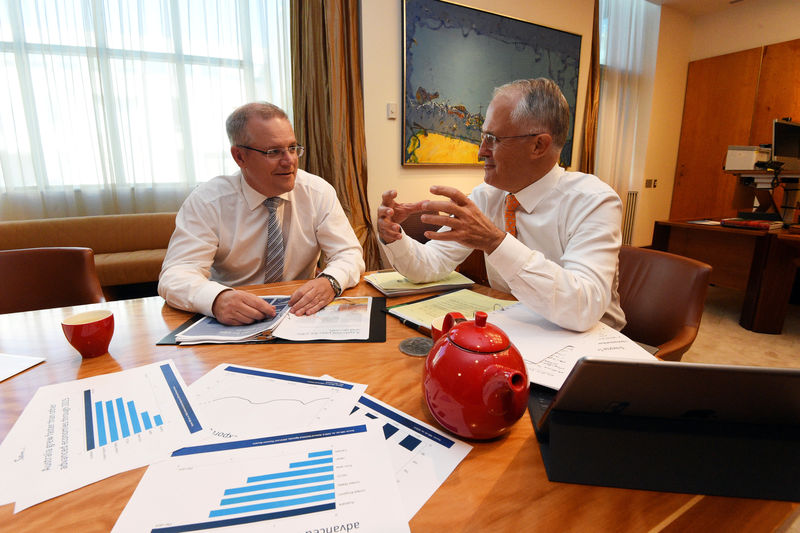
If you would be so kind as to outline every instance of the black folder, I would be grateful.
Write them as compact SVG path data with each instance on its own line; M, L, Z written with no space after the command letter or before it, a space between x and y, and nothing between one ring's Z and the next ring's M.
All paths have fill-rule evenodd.
M548 477L552 481L661 491L781 500L800 501L800 370L792 369L652 361L624 361L587 357L578 361L559 392L534 385L530 388L529 409Z

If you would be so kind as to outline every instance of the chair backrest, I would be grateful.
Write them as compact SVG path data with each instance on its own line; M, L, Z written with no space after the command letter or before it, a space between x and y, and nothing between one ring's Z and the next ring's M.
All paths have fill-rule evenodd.
M436 211L421 211L410 214L405 221L400 224L406 234L410 237L424 244L430 239L424 236L424 231L437 231L442 227L438 225L426 223L421 221L421 216L425 214L436 214Z
M658 347L657 357L669 360L679 360L692 344L699 328L712 267L700 261L665 252L622 245L619 256L619 291L621 306L626 315L627 325L621 332L635 341Z
M95 269L93 252L90 248L76 247L45 247L7 250L0 250L0 279L3 287L0 298L0 313L8 313L101 302L105 300Z

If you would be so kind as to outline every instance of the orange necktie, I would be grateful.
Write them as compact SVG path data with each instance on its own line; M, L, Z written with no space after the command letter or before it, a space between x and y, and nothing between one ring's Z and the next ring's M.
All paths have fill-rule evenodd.
M521 205L513 194L508 194L505 199L505 210L504 215L505 227L505 231L515 237L517 236L516 225L516 209Z

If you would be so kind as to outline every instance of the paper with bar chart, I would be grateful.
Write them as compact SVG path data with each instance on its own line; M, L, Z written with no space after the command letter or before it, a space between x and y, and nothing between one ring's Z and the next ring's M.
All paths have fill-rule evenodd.
M124 471L146 465L169 456L174 450L192 442L190 437L202 429L186 394L186 386L171 360L109 374L41 387L25 409L2 446L2 470L9 473L6 497L16 503L15 512L45 500ZM15 458L12 465L7 462L8 457Z
M367 423L240 441L232 441L181 449L169 459L150 466L114 527L112 532L180 532L208 530L276 532L291 531L360 531L409 532L379 429Z
M389 452L403 503L406 519L410 520L471 450L472 446L451 437L437 429L365 394L358 401L352 411L351 418L361 418L372 421L381 427L385 444Z
M227 364L223 364L216 367L193 383L189 388L192 402L204 424L202 438L204 442L245 439L274 434L288 430L298 430L323 423L328 424L337 419L346 420L353 405L366 389L366 385L263 369Z

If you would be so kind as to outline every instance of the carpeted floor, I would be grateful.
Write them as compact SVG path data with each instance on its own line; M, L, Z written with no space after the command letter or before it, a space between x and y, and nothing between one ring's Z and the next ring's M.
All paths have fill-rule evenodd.
M741 327L738 322L744 296L742 292L710 286L697 338L682 360L688 362L800 368L800 305L790 305L781 335L755 333Z

